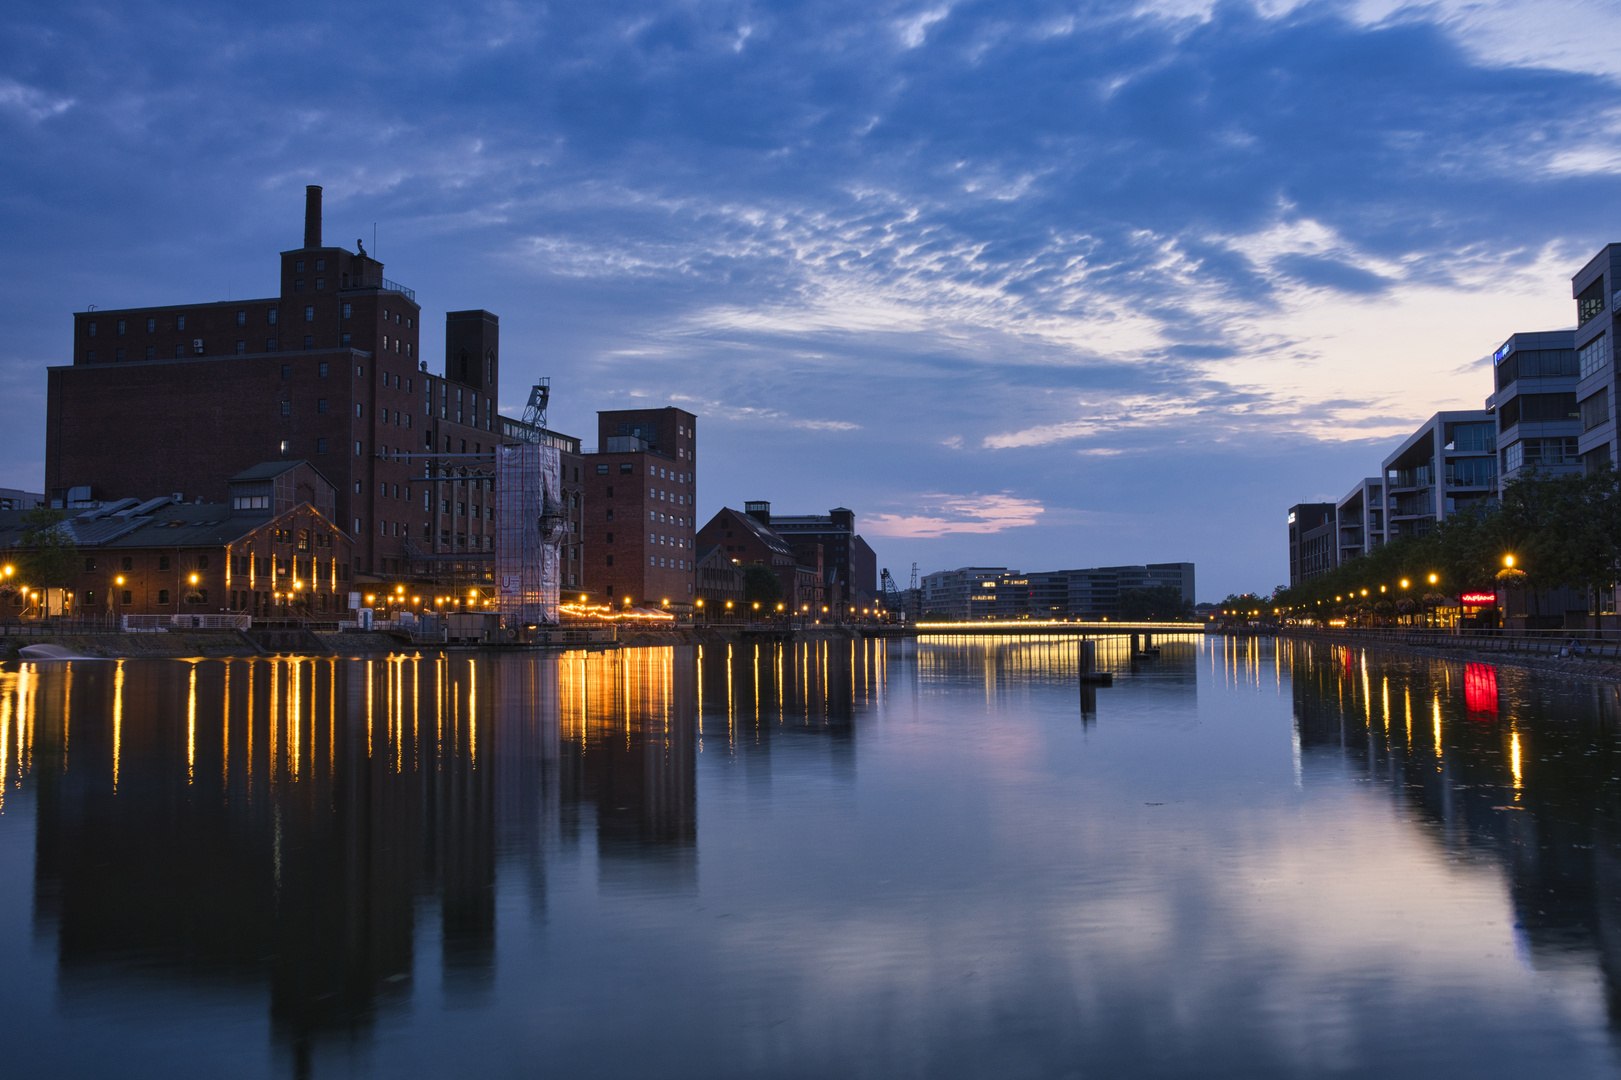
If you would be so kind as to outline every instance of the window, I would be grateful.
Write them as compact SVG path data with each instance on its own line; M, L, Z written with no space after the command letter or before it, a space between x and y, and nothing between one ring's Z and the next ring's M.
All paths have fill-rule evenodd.
M305 270L305 262L301 260L295 262L295 273L303 273Z
M633 471L633 466L629 463L620 463L619 470L620 474L631 474Z
M1579 375L1584 379L1601 371L1611 362L1611 352L1608 334L1602 334L1590 342L1579 351Z
M314 322L315 310L314 306L306 306L304 310L304 322Z
M1496 452L1495 426L1491 421L1482 423L1464 423L1448 424L1444 433L1446 448L1462 452Z
M94 572L96 569L96 560L92 557L88 557L84 559L84 570L87 572Z
M613 488L611 485L606 488L606 497L613 498ZM611 507L608 511L610 521L612 518L612 511Z
M318 362L318 377L325 378L328 376L328 362Z
M266 352L274 352L278 351L278 339L273 337L267 339Z
M1602 274L1577 296L1578 312L1578 327L1584 325L1604 311L1604 279Z
M126 331L126 321L121 319L116 321L116 326L118 335L123 336Z
M361 441L355 441L355 452L356 456L363 456L363 447Z
M346 319L350 319L352 316L352 303L346 302L341 305L341 318Z
M291 400L282 400L280 403L280 412L282 416L290 416L291 412Z
M126 556L121 558L121 568L125 571L131 571L133 562L132 557Z
M356 418L363 418L363 403L357 402L355 404L355 414Z
M169 602L169 597L168 590L162 588L158 593L158 598L157 603L160 605L167 605Z
M1496 457L1479 457L1458 459L1447 462L1447 482L1449 486L1462 487L1490 487L1496 485Z
M1579 419L1580 415L1575 393L1550 394L1521 394L1516 399L1520 407L1520 418L1522 422L1553 422Z
M613 532L608 532L605 537L606 543L613 543L614 541Z
M246 342L243 340L238 340L235 344L235 354L242 355L246 353Z
M199 555L197 565L198 569L207 569L209 565L207 555Z
M237 510L257 510L270 508L270 495L252 495L250 496L234 496L232 502L232 509Z
M144 354L145 352L144 358L147 360L151 360L155 359L155 347L150 345L145 347Z
M319 398L317 402L317 412L320 414L324 414L328 413L329 409L328 399L324 398Z
M319 259L315 261L315 270L319 272L325 269L325 259Z
M115 350L115 361L122 362L125 358L125 351L122 347ZM243 343L238 342L239 346ZM239 347L239 352L242 351Z
M301 292L304 287L304 283L303 279L296 279L294 283L294 292Z
M176 331L185 331L186 317L184 314L176 316Z
M241 309L236 312L236 324L239 326L245 326L247 313L245 309Z
M308 351L313 349L313 337L308 335L304 336L304 349Z
M286 439L280 441L280 453L284 455L288 454L291 450L291 445L290 440L284 440Z
M1608 393L1606 387L1581 402L1581 415L1584 431L1592 429L1609 420L1608 405Z
M319 455L325 455L327 452L327 439L323 438L318 438L316 441L316 453Z
M175 358L183 358L185 355L185 347L182 343L175 346ZM92 360L93 358L93 352L92 355Z
M350 347L352 343L352 334L345 332L340 334L340 347Z
M324 278L318 276L315 280L315 288L318 292L324 290Z
M267 324L273 326L277 324L278 318L278 309L274 308L268 310L267 315Z
M614 557L611 553L606 556L606 565L610 567L614 565Z

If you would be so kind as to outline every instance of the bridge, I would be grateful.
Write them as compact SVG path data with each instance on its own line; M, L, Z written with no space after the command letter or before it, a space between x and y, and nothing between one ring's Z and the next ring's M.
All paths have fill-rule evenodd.
M1145 621L1069 622L1026 620L950 622L927 621L909 625L901 632L906 636L953 636L970 635L993 636L1066 636L1095 637L1145 633L1157 635L1175 634L1204 635L1207 623Z

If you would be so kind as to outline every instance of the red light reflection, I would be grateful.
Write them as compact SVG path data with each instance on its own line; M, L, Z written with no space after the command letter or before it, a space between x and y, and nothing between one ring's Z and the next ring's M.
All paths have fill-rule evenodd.
M1498 694L1495 668L1491 665L1471 663L1466 666L1464 686L1466 708L1471 713L1491 713L1495 718L1498 708Z

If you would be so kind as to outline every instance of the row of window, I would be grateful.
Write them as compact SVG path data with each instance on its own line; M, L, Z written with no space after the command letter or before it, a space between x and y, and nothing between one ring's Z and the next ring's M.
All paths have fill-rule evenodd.
M96 572L98 567L98 561L96 557L85 557L83 567L85 572ZM166 555L159 555L157 570L162 571L167 571L171 569L170 556ZM133 556L122 556L120 562L120 569L125 572L130 572L133 568ZM205 554L197 556L195 569L206 570L209 565L209 557Z
M174 318L174 331L185 332L187 315L178 313ZM87 337L98 337L98 320L91 320L86 323ZM245 326L247 322L247 309L239 309L235 314L235 322L237 326ZM127 319L118 319L115 323L116 334L123 337L127 331ZM274 326L278 320L278 309L270 307L267 311L267 324ZM157 317L146 317L145 328L147 333L156 333ZM313 308L306 307L306 321L313 321Z

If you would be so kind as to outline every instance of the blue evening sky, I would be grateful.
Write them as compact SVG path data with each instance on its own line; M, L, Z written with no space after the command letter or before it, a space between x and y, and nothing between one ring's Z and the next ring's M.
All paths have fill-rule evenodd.
M900 2L744 3L124 3L9 3L0 15L0 400L6 403L0 485L39 489L43 470L45 366L68 362L74 310L272 295L279 251L300 244L303 185L324 184L328 243L364 238L424 306L424 352L437 365L442 312L484 306L502 317L505 409L517 412L535 375L554 379L553 426L593 440L595 409L673 403L700 414L700 518L755 497L800 514L845 504L896 576L969 564L1034 570L1149 561L1197 561L1201 600L1286 580L1284 508L1345 493L1407 429L1438 408L1477 407L1490 388L1482 358L1511 333L1571 325L1570 276L1604 243L1621 239L1621 24L1599 0L1507 3ZM185 416L132 416L132 453L157 453L184 430Z

